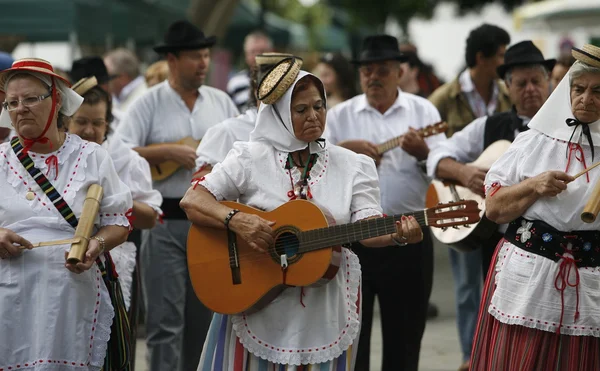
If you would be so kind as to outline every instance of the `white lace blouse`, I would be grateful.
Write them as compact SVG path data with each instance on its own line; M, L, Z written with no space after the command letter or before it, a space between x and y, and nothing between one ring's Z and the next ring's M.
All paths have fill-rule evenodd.
M503 323L516 324L548 331L556 331L563 313L561 333L572 335L584 335L600 337L600 318L597 313L600 300L600 267L579 268L579 284L575 287L567 287L564 291L564 308L561 304L561 292L556 289L555 281L560 269L560 263L528 252L506 241L501 248L497 265L496 286L489 312ZM493 197L492 192L499 187L512 186L546 171L559 170L574 175L593 163L591 149L585 139L582 144L574 143L569 146L567 142L550 137L534 129L519 134L509 149L491 168L486 177L485 184L488 197ZM541 198L528 208L522 216L527 219L544 221L560 231L591 230L600 230L600 218L590 225L579 218L585 204L589 200L595 186L600 180L600 168L589 171L589 179L584 175L567 185L567 190L554 197ZM600 159L600 146L595 146L595 162ZM569 275L569 282L576 282L575 273L572 269ZM575 313L578 308L579 318L575 321ZM577 307L577 290L579 294L579 304Z
M113 311L108 293L96 266L81 274L72 273L65 268L65 253L71 245L57 245L26 250L18 257L0 260L0 357L0 369L62 370L65 364L70 364L70 370L99 370L103 363L113 315ZM133 206L129 190L120 180L108 153L96 144L87 142L74 135L67 135L65 142L57 151L47 154L29 153L34 163L47 177L71 208L76 216L80 217L88 186L96 183L103 187L104 192L96 227L111 225L129 226L126 213ZM74 228L64 219L18 160L9 143L0 144L0 227L11 230L33 243L73 238Z
M326 362L337 357L355 341L360 329L360 311L357 307L360 278L360 265L355 255L347 249L343 249L340 268L335 278L325 285L317 288L288 288L274 301L257 313L232 316L233 330L246 349L255 355L275 363L295 365ZM274 209L291 199L292 185L300 180L301 174L295 166L290 171L285 168L288 153L281 152L266 144L259 142L237 142L224 161L215 166L210 174L198 182L206 188L219 200L234 200L267 211ZM318 158L310 172L309 184L313 202L328 211L338 224L353 222L372 216L381 215L377 172L372 160L337 146L327 145L326 149L318 154Z

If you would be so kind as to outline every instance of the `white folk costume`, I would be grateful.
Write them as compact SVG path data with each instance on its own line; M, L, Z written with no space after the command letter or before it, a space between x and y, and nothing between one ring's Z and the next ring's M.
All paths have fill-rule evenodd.
M294 370L307 370L311 365L323 370L352 370L360 325L360 265L356 256L344 247L340 267L336 277L324 286L316 288L288 288L278 298L256 313L227 316L215 313L197 370L226 370L230 371L279 369ZM305 148L307 144L294 137L291 118L291 103L293 86L309 73L301 71L293 84L275 105L261 105L255 130L251 133L250 142L238 142L222 163L216 165L211 173L197 182L205 187L219 200L234 200L264 210L272 210L294 198L293 186L303 177L296 167L287 163L289 153ZM322 141L309 143L311 153L316 159L310 171L308 198L328 210L338 223L346 223L381 214L377 174L373 161L366 157ZM274 106L280 114L279 119Z
M584 223L579 216L600 178L600 172L594 170L568 184L567 189L555 197L542 197L527 209L522 217L510 223L508 231L496 250L495 269L490 269L486 284L476 338L473 346L472 370L526 371L531 370L600 370L600 268L598 264L600 218L590 224ZM492 197L499 188L514 185L547 171L558 170L573 175L592 164L592 149L586 135L581 134L583 125L569 126L565 122L574 118L571 108L569 75L568 73L529 124L530 129L517 137L509 149L489 170L485 182L487 196ZM595 162L600 154L600 121L588 124L595 148Z
M257 108L252 107L239 116L230 118L208 129L203 138L196 151L197 156L195 172L199 171L208 165L212 166L224 160L228 153L233 148L233 144L238 141L245 142L249 140L250 134L254 128L257 117Z
M161 212L160 206L162 202L162 197L160 193L152 188L152 182L150 168L148 162L137 153L124 144L118 135L113 135L102 143L102 147L107 150L114 164L116 172L123 183L127 185L130 190L133 201L142 202L153 208L160 216ZM111 255L120 280L123 295L127 309L129 309L131 298L131 288L133 280L133 274L136 263L136 254L137 250L134 243L127 241L111 250Z
M72 273L65 268L65 251L69 250L70 244L25 250L21 256L0 261L0 369L43 370L99 370L103 364L114 314L109 295L97 266L80 274ZM132 207L129 189L119 179L108 153L96 144L87 142L74 135L67 135L65 142L56 152L45 154L29 153L36 167L44 173L78 217L80 216L88 187L96 182L104 189L97 226L117 225L128 226L127 211ZM0 227L11 230L33 243L72 238L75 230L57 210L18 160L9 143L0 144ZM46 160L54 156L57 160L56 167ZM35 196L31 201L25 197L31 191Z

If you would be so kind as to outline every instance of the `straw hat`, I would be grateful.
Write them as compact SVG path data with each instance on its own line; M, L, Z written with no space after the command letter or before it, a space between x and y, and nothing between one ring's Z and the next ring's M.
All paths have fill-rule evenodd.
M301 68L301 61L294 57L290 57L281 61L270 70L259 83L257 97L260 102L267 104L273 104L277 102L293 84Z
M73 85L72 88L75 92L81 96L82 96L88 92L89 90L98 85L97 77L93 76L91 77L83 78Z
M584 63L594 67L600 68L600 48L596 46L589 44L585 44L582 49L580 49L573 47L572 50L572 54L574 58Z
M27 58L18 60L13 63L11 68L5 70L0 72L0 90L4 89L8 76L17 71L27 71L40 73L57 79L64 83L67 87L71 86L70 82L61 76L55 73L53 68L51 64L47 61L42 59L32 58Z
M295 56L291 54L283 53L272 52L268 52L255 56L255 61L257 66L271 65L275 65L283 60L287 58L293 57L297 59L300 63L300 67L302 67L303 62L302 58Z

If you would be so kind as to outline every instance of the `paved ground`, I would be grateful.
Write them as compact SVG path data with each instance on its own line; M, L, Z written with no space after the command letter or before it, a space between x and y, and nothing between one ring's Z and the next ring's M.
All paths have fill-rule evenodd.
M428 322L422 345L420 361L420 371L453 371L457 369L461 360L455 322L454 298L452 280L447 249L437 245L435 253L435 274L432 301L437 304L440 310L440 316ZM371 371L380 371L381 353L381 335L379 319L375 318L372 342ZM146 347L143 339L139 339L137 345L136 371L147 371L145 364Z

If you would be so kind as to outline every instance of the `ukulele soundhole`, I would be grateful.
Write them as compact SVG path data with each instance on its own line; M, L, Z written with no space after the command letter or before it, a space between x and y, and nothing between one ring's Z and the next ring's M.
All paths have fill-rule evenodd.
M299 253L299 246L300 248L299 240L294 230L286 230L276 234L275 247L273 251L273 257L278 263L280 260L280 256L284 254L287 255L287 259L289 264L290 264L298 260L302 256Z

